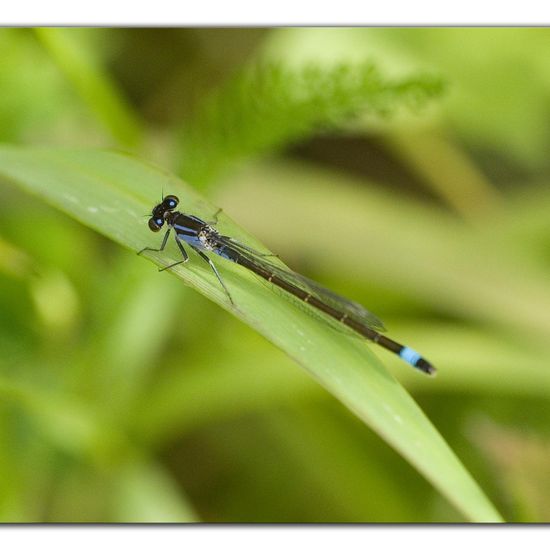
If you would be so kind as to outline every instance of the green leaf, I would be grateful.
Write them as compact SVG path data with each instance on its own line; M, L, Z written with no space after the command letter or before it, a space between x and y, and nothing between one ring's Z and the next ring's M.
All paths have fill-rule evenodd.
M62 117L66 119L74 115L74 105L55 67L50 63L46 53L34 37L27 29L15 28L1 28L0 33L0 88L2 92L0 99L0 140L5 141L15 141L35 139L37 135L51 135L56 133L59 126L59 121Z
M228 166L246 158L280 149L284 146L298 142L317 132L325 132L340 128L360 115L367 113L383 116L393 113L399 106L417 107L442 94L443 84L440 79L426 74L397 79L384 79L373 63L339 64L332 67L310 64L296 69L273 63L256 64L240 72L200 103L194 118L185 125L182 131L183 158L181 171L184 177L196 184L209 182Z
M501 521L500 516L443 439L410 396L361 341L336 331L292 302L271 291L254 276L238 266L220 259L216 263L238 306L232 307L208 265L193 256L188 264L174 268L172 273L247 323L292 357L327 389L400 453L468 518L474 521ZM182 209L208 219L217 210L181 181L168 173L127 156L103 151L40 150L1 146L0 151L0 174L129 249L136 251L146 246L159 246L160 238L149 231L143 217L159 199L163 190L180 196ZM220 221L220 230L257 246L255 242L222 214ZM156 264L166 266L179 259L177 247L171 243L163 254L149 256Z
M196 522L200 521L190 505L182 496L177 484L163 468L154 462L139 457L125 464L120 470L114 484L114 493L112 505L112 520L118 522L167 523Z
M142 131L141 122L137 113L132 108L115 83L94 56L94 52L91 48L87 48L85 43L79 36L83 29L49 28L37 28L35 32L57 64L73 85L79 95L119 144L131 147L137 146L142 139Z

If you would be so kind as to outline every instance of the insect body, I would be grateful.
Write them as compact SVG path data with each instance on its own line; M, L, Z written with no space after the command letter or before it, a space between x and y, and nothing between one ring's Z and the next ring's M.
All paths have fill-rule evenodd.
M228 236L221 235L214 226L215 221L209 223L195 216L182 213L175 210L180 201L175 195L169 195L153 208L148 224L151 231L158 232L166 225L167 229L159 249L145 248L139 254L147 250L160 252L165 248L170 232L174 233L176 243L182 256L181 260L162 269L167 269L188 261L189 257L182 243L189 245L212 269L231 303L235 304L215 265L205 252L211 252L225 259L240 265L290 294L316 310L351 329L355 332L397 355L409 364L427 374L434 374L437 370L416 351L381 334L385 329L383 323L373 314L357 303L346 299L321 286L313 281L289 269L280 267L267 259L269 255L263 254Z

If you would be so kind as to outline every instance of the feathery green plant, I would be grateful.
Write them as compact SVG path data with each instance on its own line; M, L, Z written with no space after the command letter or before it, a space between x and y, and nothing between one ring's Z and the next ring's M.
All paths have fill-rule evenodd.
M441 96L444 89L443 81L436 76L423 74L397 79L384 78L375 65L369 62L357 65L341 64L329 68L310 63L298 69L271 63L253 65L238 73L200 103L194 116L182 129L182 158L180 170L184 177L197 185L208 184L234 162L280 149L304 139L315 133L332 131L347 126L356 116L368 114L386 117L402 105L414 109L423 105L429 100Z

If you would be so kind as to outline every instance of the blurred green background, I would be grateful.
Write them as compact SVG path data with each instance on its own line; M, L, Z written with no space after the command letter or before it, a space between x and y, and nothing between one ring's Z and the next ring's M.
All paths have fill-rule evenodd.
M441 369L437 379L426 379L384 351L373 350L405 385L507 521L550 522L550 373L547 350L550 332L550 29L501 28L312 29L0 29L0 140L7 144L121 148L182 176L297 270L364 304L383 319L392 336L424 352ZM278 349L202 296L67 216L0 179L0 520L4 522L196 521L227 522L451 522L464 520L414 469Z

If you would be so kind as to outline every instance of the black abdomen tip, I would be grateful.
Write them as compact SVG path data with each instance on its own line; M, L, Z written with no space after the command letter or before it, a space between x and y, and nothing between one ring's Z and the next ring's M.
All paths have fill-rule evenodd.
M416 361L415 367L429 375L435 375L437 371L437 369L430 363L423 358L421 358Z

